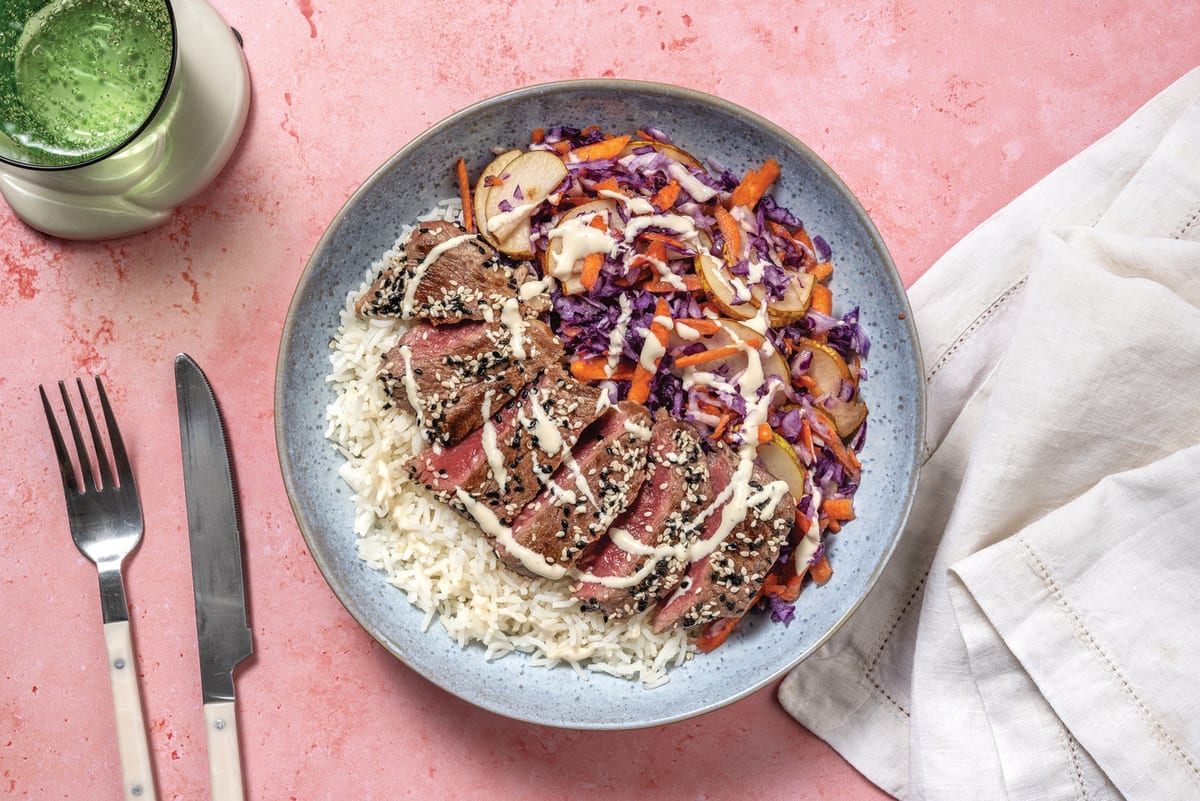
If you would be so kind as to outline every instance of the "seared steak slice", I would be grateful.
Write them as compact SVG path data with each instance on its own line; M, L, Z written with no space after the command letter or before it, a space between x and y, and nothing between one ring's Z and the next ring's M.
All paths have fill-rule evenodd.
M470 322L437 327L424 323L416 325L402 336L395 347L383 357L380 376L388 393L400 407L415 414L427 440L442 445L450 445L481 425L485 414L497 411L546 368L561 361L563 350L561 344L547 325L536 319L521 322L521 329L515 337L508 324Z
M601 391L572 379L559 364L553 364L515 398L462 440L449 447L424 451L411 459L407 466L409 473L437 497L465 514L467 510L457 497L460 489L492 512L501 523L507 524L537 495L587 426L599 416Z
M505 301L517 302L519 286L527 270L516 273L485 240L451 222L434 221L422 223L415 229L404 246L402 256L394 257L356 304L356 311L364 317L391 317L427 319L437 324L455 323L465 319L486 320L498 318ZM521 314L529 316L544 310L545 305L531 302L517 304Z
M785 486L751 462L742 465L738 456L725 446L710 455L708 462L715 497L721 505L704 519L700 539L693 547L699 547L727 533L711 552L693 561L680 584L658 610L652 623L652 630L659 634L677 624L688 628L726 617L738 617L745 613L755 600L770 568L776 560L793 522L795 505Z
M602 536L616 517L635 499L646 475L645 464L651 421L649 413L641 403L623 401L608 409L583 435L571 455L564 460L541 493L513 520L512 533L516 545L535 553L551 566L568 567L573 566L583 552ZM511 569L521 570L521 560L497 543L497 553Z
M698 432L689 424L675 420L661 408L655 419L647 460L648 477L636 500L610 527L609 535L588 568L590 576L615 580L609 584L587 578L573 591L586 610L600 611L608 619L618 619L634 615L656 605L678 582L688 564L682 549L698 534L693 522L709 502L710 489L707 461ZM657 553L636 553L620 546L625 537Z

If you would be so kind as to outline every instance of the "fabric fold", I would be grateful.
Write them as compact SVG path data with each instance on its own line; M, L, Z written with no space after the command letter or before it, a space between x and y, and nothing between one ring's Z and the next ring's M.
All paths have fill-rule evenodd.
M1134 719L1090 707L1062 672L1048 668L1061 653L1064 665L1083 658L1087 641L1062 637L1033 647L1038 623L1057 608L1054 592L1034 585L1025 543L1038 552L1043 526L1077 504L1096 505L1098 488L1114 477L1162 463L1200 441L1200 318L1198 310L1200 215L1200 69L1161 93L1119 128L1044 179L953 247L910 291L927 370L929 457L902 542L878 584L848 625L783 681L779 697L785 708L888 793L903 799L1158 799L1129 766L1157 730L1174 736L1184 780L1200 742L1192 727L1133 727ZM1076 528L1060 534L1057 547L1103 562L1088 531ZM1158 720L1174 720L1156 704L1155 673L1128 669L1122 675L1148 684L1137 695ZM1161 634L1166 624L1132 590L1121 597ZM1173 581L1200 581L1195 555ZM1200 705L1200 689L1171 687L1172 692ZM1200 662L1200 637L1181 649ZM1081 610L1101 599L1085 592Z

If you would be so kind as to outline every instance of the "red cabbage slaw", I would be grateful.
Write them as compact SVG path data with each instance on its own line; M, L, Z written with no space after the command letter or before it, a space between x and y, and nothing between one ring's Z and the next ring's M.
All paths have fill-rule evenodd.
M835 316L827 286L832 269L832 247L820 236L809 236L802 221L765 191L748 207L731 204L744 179L711 160L703 162L675 147L666 132L649 127L627 137L615 137L598 128L557 126L535 131L527 150L551 150L563 156L567 177L530 215L533 270L542 278L553 272L552 243L572 210L592 201L609 200L612 217L601 228L611 238L584 283L577 280L582 258L570 280L551 281L552 310L546 320L561 339L577 377L606 388L614 402L629 396L638 370L648 370L648 390L641 399L651 411L665 407L675 419L687 420L708 438L740 447L752 439L783 448L802 468L804 476L793 535L765 585L761 603L777 621L789 622L805 571L823 564L827 572L824 537L854 515L847 514L861 476L856 455L866 438L865 405L850 430L838 431L833 412L858 403L870 342L855 306ZM655 348L655 322L665 309L679 331L690 331L686 321L730 321L730 310L756 306L754 318L740 321L763 336L759 349L785 368L766 374L755 387L739 386L738 364L729 361L706 365L715 380L691 383L676 361L703 358L705 338L672 336ZM815 298L800 313L776 318L770 312L785 299L798 274L823 288L826 303L819 308ZM734 307L718 298L698 267L701 256L716 259L734 291ZM842 376L834 385L813 381L816 361L836 364ZM748 405L771 395L764 424L745 426ZM597 145L620 138L625 146L603 157L578 159L570 154L595 152ZM717 217L729 210L738 230L732 233ZM606 367L600 375L574 367L590 363Z

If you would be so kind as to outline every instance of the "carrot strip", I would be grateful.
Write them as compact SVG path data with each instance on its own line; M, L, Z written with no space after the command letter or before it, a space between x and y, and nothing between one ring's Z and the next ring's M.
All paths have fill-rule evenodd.
M728 617L719 619L705 626L696 643L698 650L707 653L713 651L726 640L735 628L740 618L736 617Z
M604 263L604 252L589 253L584 259L580 280L584 287L589 290L596 284ZM595 215L589 223L590 227L603 231L607 231L607 225L602 215Z
M764 423L757 426L757 440L759 444L762 444L770 441L773 437L773 432L769 424Z
M809 566L809 573L817 585L823 585L829 581L833 573L832 568L828 559L827 555L823 554L818 561Z
M832 292L826 285L818 283L812 287L811 302L811 308L828 316L832 314Z
M730 201L732 206L744 206L748 208L754 208L769 187L779 177L780 169L778 162L771 157L757 170L749 171L738 186L733 190Z
M719 440L724 434L726 429L735 416L732 411L726 410L720 411L720 418L709 437L710 440Z
M719 204L714 207L714 212L718 228L723 238L723 251L725 259L730 264L736 264L741 252L741 231L740 227L729 211Z
M456 171L463 211L464 229L471 234L476 232L473 210L474 206L471 199L471 192L464 158L460 157L456 165Z
M815 247L811 239L811 238L803 227L796 229L792 234L792 238L804 246L809 253L815 253Z
M620 187L615 177L610 176L592 185L594 190L597 193L604 191L616 192L621 193Z
M552 147L559 155L564 156L570 151L570 142L565 140L561 140L552 144Z
M861 468L861 464L854 453L846 447L838 435L833 424L826 419L821 419L821 429L814 429L814 433L818 436L832 452L835 458L842 466L856 475Z
M720 324L714 320L702 318L680 318L675 321L676 325L683 325L697 332L703 336L710 336L716 334L720 329Z
M633 375L633 366L625 361L620 362L615 366L611 375L608 371L608 358L599 356L576 359L570 362L570 371L573 376L581 380L630 380Z
M686 251L690 248L679 239L660 232L647 231L639 234L638 238L649 242L661 242L664 246L672 248L679 251Z
M680 184L673 179L652 196L650 202L660 213L672 207L678 199L681 189Z
M761 340L755 336L741 342L709 349L678 357L674 361L675 365L681 368L693 366L734 356L746 348L758 348L761 344Z
M661 278L645 283L642 287L647 291L656 294L666 294L679 291L697 292L702 286L699 276L692 274L678 276L678 282L672 282ZM683 286L679 286L679 281Z
M826 261L817 263L807 270L819 281L827 280L833 273L833 267L832 263Z
M853 509L852 500L849 498L827 498L822 501L821 511L831 519L841 522L853 520L855 516Z
M588 145L581 146L570 151L567 158L572 162L580 162L616 158L631 139L630 134L607 139Z
M811 460L816 460L815 448L812 437L812 428L806 417L801 421L801 441L808 452Z
M634 369L628 399L643 404L649 397L650 385L656 373L669 338L669 328L661 320L670 320L670 308L665 299L661 297L657 300L654 319L651 323L647 341L643 346L643 355ZM648 348L653 355L653 371L642 364ZM649 342L652 337L657 342L657 348Z
M541 126L533 129L531 136L531 142L534 144L540 144L544 142L545 136L545 130Z

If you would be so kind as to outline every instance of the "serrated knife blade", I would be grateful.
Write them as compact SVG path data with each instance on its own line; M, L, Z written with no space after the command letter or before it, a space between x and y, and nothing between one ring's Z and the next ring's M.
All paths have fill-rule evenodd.
M243 799L235 705L234 668L253 653L252 634L248 626L237 501L224 426L214 394L202 370L190 356L181 353L174 360L198 640L198 646L212 795L213 800Z

